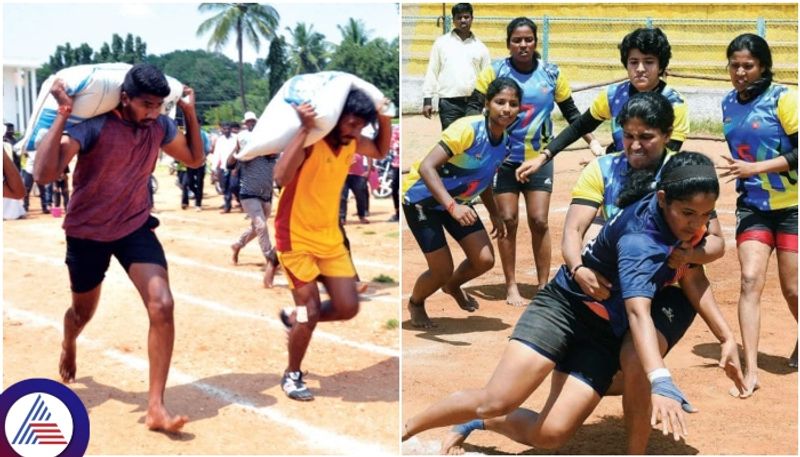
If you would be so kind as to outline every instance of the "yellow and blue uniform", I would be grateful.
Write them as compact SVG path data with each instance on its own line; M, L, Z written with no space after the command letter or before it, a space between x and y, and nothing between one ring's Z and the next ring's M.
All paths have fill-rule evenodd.
M484 116L477 115L462 118L453 123L443 132L440 144L450 156L447 162L437 170L439 177L450 195L460 204L469 203L489 186L497 169L509 154L509 139L505 131L500 141L492 142L488 129L487 120ZM403 181L403 203L407 205L417 205L427 208L441 210L445 209L435 200L419 174L420 160L412 165L409 173Z
M590 113L597 121L611 120L611 131L614 144L614 151L624 151L622 138L624 133L621 125L617 124L616 117L633 94L637 92L628 80L619 83L610 85L602 89L593 102L590 108ZM668 99L673 108L675 117L671 139L684 142L689 132L689 122L687 106L682 96L673 88L662 81L656 90Z
M602 207L603 220L607 220L614 216L619 210L616 204L618 198L627 181L626 177L632 170L624 152L619 152L599 157L588 164L581 174L572 191L572 203L576 203L596 207ZM676 153L667 149L666 156L659 165L659 169L654 180L659 181L661 167Z
M553 136L553 129L551 115L555 103L564 101L571 97L571 90L566 79L555 64L538 61L535 71L528 73L523 73L514 68L509 57L495 61L478 75L475 90L485 95L491 82L500 77L508 77L516 81L522 89L523 95L520 106L520 118L510 131L511 143L511 154L507 161L513 163L519 163L537 156Z
M338 152L334 151L323 139L306 149L306 157L290 183L283 188L278 203L275 220L275 239L280 263L288 273L290 286L296 288L313 281L320 275L331 277L356 277L349 253L344 244L344 238L338 223L339 203L342 188L356 150L356 140L340 147Z
M797 92L773 83L766 91L754 99L744 103L738 102L736 90L731 91L722 101L723 121L723 131L733 158L749 162L755 162L769 160L791 152L795 148L790 141L790 136L798 132ZM762 211L778 210L797 206L797 168L787 172L758 174L744 179L737 179L736 188L740 195L740 202L744 205Z

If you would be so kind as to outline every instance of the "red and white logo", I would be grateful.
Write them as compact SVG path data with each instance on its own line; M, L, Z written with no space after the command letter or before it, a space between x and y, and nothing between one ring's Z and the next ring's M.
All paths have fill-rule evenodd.
M41 392L34 392L19 398L9 409L4 426L7 439L13 450L23 457L55 457L62 453L69 443L73 434L73 420L69 410L65 404L55 396Z

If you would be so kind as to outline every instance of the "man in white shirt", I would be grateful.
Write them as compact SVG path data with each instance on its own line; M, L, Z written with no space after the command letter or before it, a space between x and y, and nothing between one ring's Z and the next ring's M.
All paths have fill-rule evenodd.
M438 38L433 45L423 86L423 114L427 119L432 117L432 99L435 94L439 97L439 115L443 130L453 122L466 114L467 102L475 87L476 79L481 70L491 64L489 50L471 31L473 16L472 6L468 3L458 3L452 7L453 31Z
M223 122L220 126L221 133L215 141L212 153L214 158L214 168L218 171L224 192L224 198L223 213L229 213L231 209L232 194L231 171L227 166L228 159L238 148L238 136L231 132L231 125Z

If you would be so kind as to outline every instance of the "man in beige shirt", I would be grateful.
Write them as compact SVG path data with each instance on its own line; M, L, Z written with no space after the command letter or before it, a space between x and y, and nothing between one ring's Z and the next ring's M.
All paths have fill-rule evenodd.
M474 12L470 3L458 3L452 7L453 31L440 37L434 42L423 86L423 115L430 119L432 114L432 98L435 93L439 98L439 115L443 130L457 119L465 115L467 108L467 101L474 90L477 76L482 69L490 65L490 57L488 49L471 31Z

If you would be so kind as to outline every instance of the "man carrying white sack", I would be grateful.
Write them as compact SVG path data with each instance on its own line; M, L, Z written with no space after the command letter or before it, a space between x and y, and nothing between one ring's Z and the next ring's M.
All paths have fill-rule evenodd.
M186 416L169 414L163 399L174 344L173 301L167 274L167 265L163 249L154 232L159 223L150 213L148 182L160 149L190 167L197 167L205 161L195 107L194 91L184 86L183 98L177 102L185 115L187 136L181 133L172 119L160 114L163 102L171 90L164 75L158 68L148 64L137 64L125 75L119 105L111 112L94 117L64 130L74 99L67 94L63 81L56 80L49 91L58 103L58 115L38 147L34 174L37 181L47 183L54 181L74 156L78 157L73 179L74 193L63 226L66 233L66 261L69 271L73 303L64 315L64 336L59 370L64 383L75 381L76 367L76 339L93 315L99 302L101 285L113 254L125 269L144 302L149 317L148 352L150 362L148 407L145 424L152 430L176 432L189 420Z
M380 160L388 154L391 135L391 117L378 114L388 102L385 98L378 106L365 92L356 89L349 92L340 116L333 130L320 140L304 148L310 130L314 129L316 112L308 102L294 107L301 121L301 127L278 160L274 172L275 182L282 188L275 219L275 234L278 257L287 277L295 304L294 312L282 311L280 317L289 330L288 343L289 361L282 380L282 388L289 398L302 401L313 400L313 395L304 382L300 366L317 323L351 319L358 313L359 307L355 271L338 223L339 197L355 151ZM368 124L374 124L377 118L379 128L375 140L362 136L361 131ZM317 281L323 282L330 299L321 302Z

